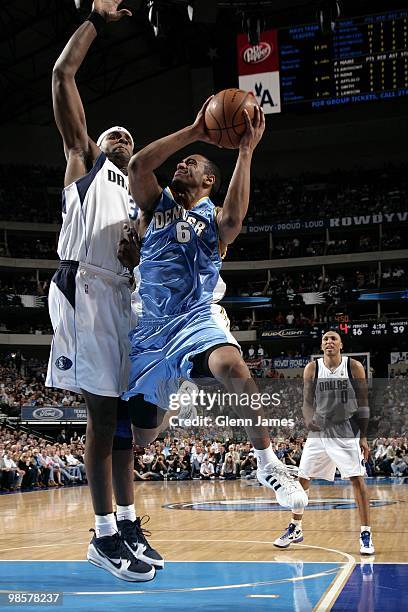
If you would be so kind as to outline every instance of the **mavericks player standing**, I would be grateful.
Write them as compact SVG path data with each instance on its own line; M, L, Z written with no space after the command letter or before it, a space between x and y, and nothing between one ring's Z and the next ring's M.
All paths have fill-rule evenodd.
M303 411L306 425L310 431L303 450L299 468L299 480L304 489L308 491L310 480L315 477L334 481L336 466L340 471L341 477L351 479L361 521L360 554L374 554L374 549L369 522L369 500L364 479L365 471L364 462L368 459L369 451L366 435L369 414L367 390L364 367L357 361L341 354L342 344L340 335L334 331L328 331L323 335L321 346L324 356L308 364L304 371L304 398ZM302 522L303 512L296 509L292 515L292 520L287 529L273 544L280 548L288 548L290 544L303 541Z

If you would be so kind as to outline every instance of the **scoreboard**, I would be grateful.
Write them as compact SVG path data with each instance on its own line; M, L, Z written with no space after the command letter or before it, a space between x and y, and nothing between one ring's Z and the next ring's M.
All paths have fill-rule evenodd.
M380 322L348 323L340 323L338 326L339 331L348 336L360 337L375 336L401 336L408 333L408 319L403 319L394 321Z
M281 111L307 107L314 109L335 107L375 100L400 98L408 95L408 10L399 10L341 20L337 21L334 33L328 37L323 36L317 23L280 29L278 36Z
M329 329L337 330L348 338L358 338L365 339L377 337L397 337L406 339L408 334L408 319L396 319L396 320L384 322L344 322L333 324L323 324L319 323L310 327L302 328L289 328L270 330L261 330L261 339L269 338L275 340L295 340L311 338L319 340L325 332Z

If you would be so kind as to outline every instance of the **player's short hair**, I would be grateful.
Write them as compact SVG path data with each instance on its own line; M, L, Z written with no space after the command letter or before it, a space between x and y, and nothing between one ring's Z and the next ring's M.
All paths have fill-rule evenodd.
M322 339L324 335L331 332L332 333L336 333L339 337L344 349L345 340L344 335L337 329L333 328L329 328L323 332L321 338Z
M216 196L220 189L222 180L220 169L218 167L214 162L205 158L204 167L204 171L206 174L215 176L215 181L212 186L211 193Z

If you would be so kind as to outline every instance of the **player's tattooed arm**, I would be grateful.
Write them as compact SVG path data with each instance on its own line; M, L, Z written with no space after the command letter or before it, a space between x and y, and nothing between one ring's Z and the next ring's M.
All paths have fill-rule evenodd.
M265 128L265 119L263 111L260 107L255 107L252 123L246 110L244 110L244 114L246 125L246 130L241 139L239 147L239 153L233 175L231 179L223 207L217 218L220 239L225 244L231 244L239 234L242 228L242 224L248 210L250 190L250 174L252 158L254 150L261 139Z
M305 366L303 378L304 383L303 396L303 403L302 410L306 428L311 431L320 431L319 426L314 421L315 410L314 408L315 386L315 379L316 363L314 360Z

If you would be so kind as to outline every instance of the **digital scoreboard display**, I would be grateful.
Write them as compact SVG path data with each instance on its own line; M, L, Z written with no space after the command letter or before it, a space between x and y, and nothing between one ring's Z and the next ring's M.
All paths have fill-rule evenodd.
M385 322L341 323L338 326L339 331L349 336L360 337L365 337L369 336L373 337L378 336L397 336L406 335L408 332L408 319L400 319L402 320L397 320Z
M337 20L334 31L329 35L323 35L318 22L262 32L259 45L250 46L246 34L237 35L237 51L239 86L254 93L265 113L284 113L292 110L327 109L373 101L396 99L408 96L408 10L397 10Z
M329 37L323 36L317 23L279 30L280 90L282 107L293 105L306 104L314 108L325 107L383 99L395 98L408 95L408 11L398 11L380 14L364 16L346 20L338 20L334 33Z
M381 322L342 322L334 325L330 325L330 329L338 330L342 334L349 338L357 338L366 339L370 337L382 337L386 336L391 337L399 337L408 335L408 319L398 319L393 321ZM293 340L304 338L309 338L320 339L323 334L328 330L327 324L318 324L307 328L298 328L294 327L283 329L262 331L261 336L263 338Z

